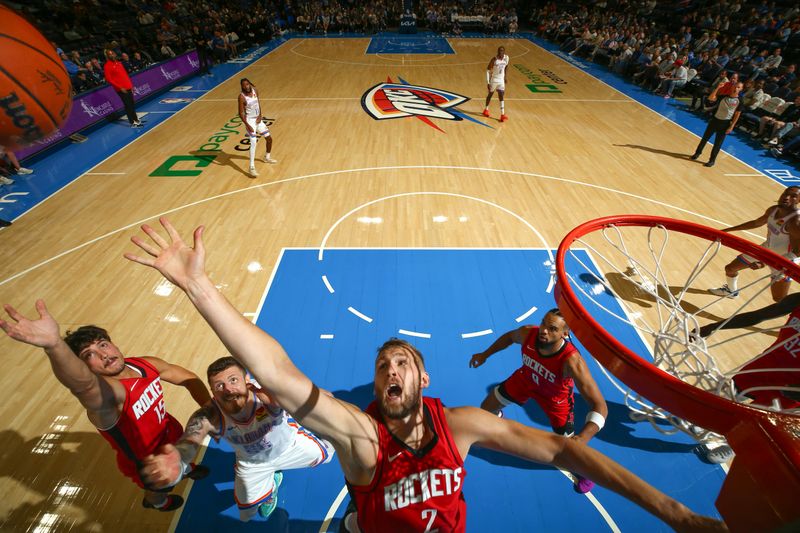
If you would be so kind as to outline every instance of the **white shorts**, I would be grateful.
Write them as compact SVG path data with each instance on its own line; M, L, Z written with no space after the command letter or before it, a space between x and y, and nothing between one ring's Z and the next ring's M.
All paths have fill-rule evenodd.
M246 121L248 125L256 133L251 135L248 131L247 135L252 138L258 135L265 137L271 136L269 129L263 121L259 121L256 125L256 118L247 117Z
M330 462L335 452L331 444L325 440L317 437L291 419L289 423L297 429L293 443L278 457L273 461L261 463L237 463L235 467L235 477L234 498L239 509L240 519L248 522L257 512L259 505L269 499L272 495L274 487L274 475L276 471L313 467Z
M504 81L493 81L489 83L489 92L499 91L504 92L505 88Z
M791 278L785 275L784 271L780 271L770 267L771 274L773 282L790 282ZM749 267L753 264L760 261L757 259L746 254L739 254L737 257L738 260L743 263ZM782 254L779 250L772 250L780 255Z

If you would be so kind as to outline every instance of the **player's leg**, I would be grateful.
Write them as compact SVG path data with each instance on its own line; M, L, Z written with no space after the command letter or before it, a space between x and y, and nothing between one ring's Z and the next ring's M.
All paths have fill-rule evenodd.
M256 131L257 135L265 139L266 148L266 152L264 158L264 162L274 164L278 161L271 158L272 140L271 134L269 129L265 123L262 121L257 124Z
M721 287L709 289L709 293L719 296L734 298L738 296L738 272L745 269L757 267L759 263L757 260L744 254L740 254L733 260L725 266L726 283Z
M501 88L497 89L498 98L500 103L500 121L503 122L509 119L505 113L504 100L504 86Z
M790 286L790 279L786 279L782 278L772 282L771 291L772 297L775 302L779 302L788 295Z
M528 395L525 385L525 379L522 373L517 371L505 381L497 385L487 396L482 403L480 407L501 417L503 416L502 409L507 406L514 403L521 405L527 401Z
M490 116L489 107L491 99L494 93L494 88L493 90L491 83L489 86L489 91L485 100L485 107L483 111L483 116L488 117Z
M264 462L260 464L250 463L243 465L237 463L235 470L234 497L239 511L240 521L247 522L257 514L268 518L277 506L277 491L282 479L282 474L276 471L273 464Z
M313 467L330 462L335 453L334 449L331 443L317 436L289 417L288 424L295 429L294 444L291 446L272 462L273 467L279 471Z
M252 131L247 134L250 143L249 150L249 172L252 177L256 177L258 174L255 167L255 161L256 149L259 136L258 133L258 127L254 118L247 117L246 120Z

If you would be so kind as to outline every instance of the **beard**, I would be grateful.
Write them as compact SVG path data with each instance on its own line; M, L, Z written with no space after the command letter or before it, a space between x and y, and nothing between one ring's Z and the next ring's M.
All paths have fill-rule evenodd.
M414 394L411 395L398 405L387 405L385 398L382 398L378 403L379 410L384 417L390 419L401 419L405 418L418 409L421 401L421 390L417 389Z

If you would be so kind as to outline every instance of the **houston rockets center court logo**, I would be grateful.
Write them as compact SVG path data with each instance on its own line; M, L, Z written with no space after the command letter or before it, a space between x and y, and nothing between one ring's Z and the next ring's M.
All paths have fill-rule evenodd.
M362 106L366 113L376 120L382 120L414 117L441 132L445 132L435 124L432 119L455 121L467 120L486 127L493 127L480 121L457 109L456 106L471 100L467 97L447 91L428 87L412 85L400 78L400 83L393 82L391 78L387 78L387 82L378 84L365 92L361 100Z

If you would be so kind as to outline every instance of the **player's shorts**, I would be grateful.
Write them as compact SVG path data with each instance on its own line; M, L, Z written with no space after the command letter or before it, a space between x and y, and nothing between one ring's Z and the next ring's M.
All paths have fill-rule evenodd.
M498 81L500 82L493 81L489 83L489 92L499 91L504 92L505 90L505 86L504 81Z
M160 447L167 444L173 444L178 441L184 431L182 425L171 414L166 413L166 427L160 439L150 452L153 453ZM143 482L139 476L137 464L122 453L117 452L117 464L119 469L125 476L129 478L141 488L146 488Z
M778 270L771 268L772 278L773 282L778 281L788 282L792 279L785 275L783 271ZM749 267L755 263L760 262L759 260L750 256L746 254L739 254L736 259ZM775 252L781 254L781 252L777 251Z
M276 458L268 462L256 463L237 462L235 469L235 478L234 497L239 510L240 519L247 522L257 513L259 505L271 497L274 489L274 475L276 471L313 467L329 462L335 453L332 445L325 440L317 437L290 418L288 423L296 429L295 438L288 448Z
M531 381L524 367L516 371L506 380L497 386L494 390L495 397L503 405L514 403L522 405L531 399L537 402L547 416L555 433L562 434L570 434L574 432L574 396L572 390L564 397L557 399L542 396Z
M255 130L255 134L246 133L248 136L253 137L260 135L264 137L270 136L270 132L269 129L263 121L256 122L256 118L247 117L246 120L247 123L254 132Z

